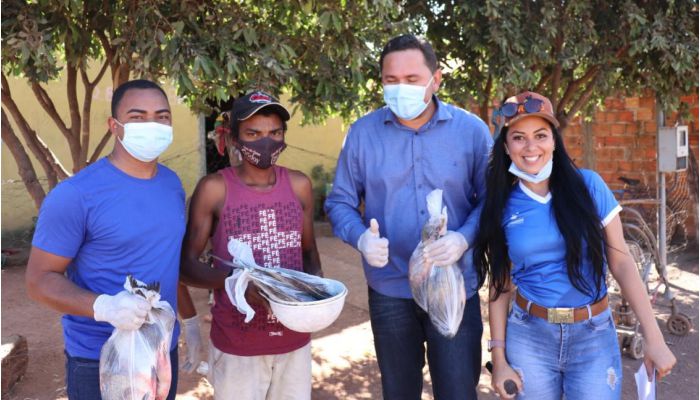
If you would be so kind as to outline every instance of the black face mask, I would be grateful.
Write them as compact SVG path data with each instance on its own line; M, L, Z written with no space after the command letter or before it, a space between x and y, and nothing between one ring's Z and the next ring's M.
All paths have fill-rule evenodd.
M286 143L283 141L277 141L269 137L265 137L254 141L244 141L239 139L237 142L237 146L246 161L262 169L266 169L275 164L280 154L286 147Z

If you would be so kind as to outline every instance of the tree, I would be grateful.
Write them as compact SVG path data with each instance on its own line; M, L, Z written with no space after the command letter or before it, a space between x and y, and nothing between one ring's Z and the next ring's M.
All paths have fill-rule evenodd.
M280 2L272 0L218 1L184 0L113 1L67 0L9 0L2 3L2 139L13 155L26 188L38 209L46 193L39 181L28 151L38 162L47 178L49 188L99 158L110 137L109 131L103 132L95 149L88 153L96 134L90 124L92 92L108 72L114 88L132 77L174 81L178 94L196 111L208 111L212 104L253 88L260 88L278 94L286 89L308 120L318 120L332 113L348 116L359 111L367 76L376 73L376 66L366 60L376 60L378 49L397 26L398 9L391 0L371 0L349 1L316 0ZM70 172L46 145L13 99L6 76L19 76L28 83L41 107L51 118L70 150L72 167ZM60 99L50 97L43 85L58 78L62 73L67 77L66 98L70 113L66 121L55 106ZM88 76L89 66L96 63L101 66L95 77ZM85 93L79 99L80 85Z
M690 0L647 1L643 0L608 1L549 0L519 1L491 0L438 0L420 1L408 0L404 2L406 15L415 23L416 32L425 34L441 57L446 76L443 95L461 105L477 103L483 120L489 121L488 109L493 103L527 88L545 94L552 100L558 120L564 128L578 112L591 110L607 96L615 92L638 93L647 89L655 91L665 107L670 109L677 106L680 96L698 88L698 15L697 2Z

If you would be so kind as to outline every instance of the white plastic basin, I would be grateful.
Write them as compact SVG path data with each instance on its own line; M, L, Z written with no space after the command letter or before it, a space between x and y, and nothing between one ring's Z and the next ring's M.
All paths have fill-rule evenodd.
M307 333L319 331L327 327L337 319L344 306L344 301L347 294L347 288L341 282L326 278L327 283L326 288L333 296L322 300L306 302L289 302L272 300L261 291L261 294L267 298L273 313L280 322L289 329L294 331Z

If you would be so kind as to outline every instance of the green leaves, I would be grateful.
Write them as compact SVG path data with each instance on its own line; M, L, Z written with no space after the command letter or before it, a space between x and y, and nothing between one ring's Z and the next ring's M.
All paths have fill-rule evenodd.
M57 79L62 70L62 62L80 65L91 60L108 59L113 70L121 65L134 76L173 80L179 94L195 111L207 110L212 104L255 88L265 89L277 94L287 90L299 103L300 109L312 119L321 119L331 114L355 115L366 111L356 109L362 85L376 74L377 51L390 36L398 13L395 4L391 0L349 2L332 0L287 2L242 0L233 2L225 0L216 1L168 0L133 2L121 0L98 2L83 0L38 0L29 4L19 0L3 1L2 42L3 70L14 75L24 75L30 82Z
M474 100L485 109L493 101L526 89L537 89L554 99L561 122L565 123L580 111L584 111L610 94L621 90L636 91L651 89L658 92L663 99L669 99L697 86L698 52L698 24L697 3L691 0L664 2L629 0L623 2L546 0L521 2L501 0L434 0L426 1L404 1L409 19L425 21L423 28L444 65L459 66L446 70L441 97L462 105Z
M408 0L398 3L392 0L300 0L289 2L266 0L211 1L173 0L96 2L84 0L37 0L32 2L9 0L3 2L2 38L3 72L41 82L57 79L65 62L80 66L91 60L109 59L114 69L123 63L133 76L147 76L174 81L180 95L195 111L209 109L212 100L222 100L257 87L278 94L286 90L310 122L336 113L350 119L381 103L377 63L381 49L389 38L408 31L427 35L446 68L441 97L462 105L474 101L483 105L525 88L537 88L557 100L565 100L558 112L568 119L578 112L574 105L588 90L594 93L585 104L592 104L613 91L652 88L666 98L697 85L697 7L692 0L661 2L627 0L623 2L542 0L523 2L500 0Z

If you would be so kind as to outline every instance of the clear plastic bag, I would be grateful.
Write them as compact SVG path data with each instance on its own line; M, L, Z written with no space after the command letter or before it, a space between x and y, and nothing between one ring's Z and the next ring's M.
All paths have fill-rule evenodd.
M100 385L101 395L104 400L142 400L146 399L153 400L165 399L169 392L171 381L170 347L176 315L169 303L160 300L159 283L147 285L128 275L124 287L130 293L144 297L153 306L146 318L146 322L137 330L128 331L116 329L102 348L100 356Z
M424 226L421 233L421 241L414 251L409 261L409 279L413 297L417 304L428 313L432 323L443 336L451 338L456 334L462 319L466 300L466 295L462 273L456 264L445 266L430 265L425 263L422 256L424 247L440 238L446 233L447 223L447 208L442 206L442 190L436 189L429 194L426 199L430 217Z

